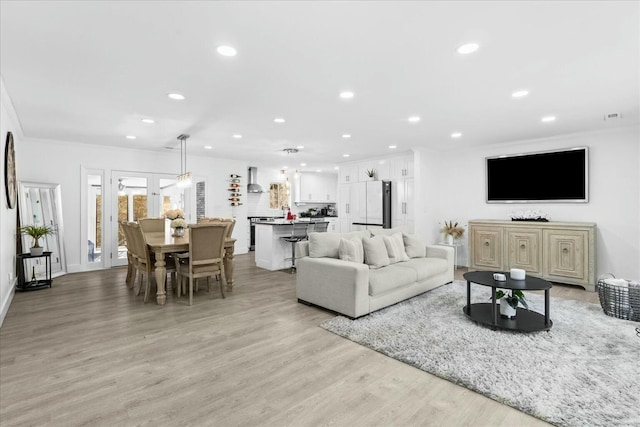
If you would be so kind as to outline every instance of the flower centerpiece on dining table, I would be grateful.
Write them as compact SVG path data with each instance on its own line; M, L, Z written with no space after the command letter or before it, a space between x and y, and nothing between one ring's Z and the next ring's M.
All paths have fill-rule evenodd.
M174 210L169 210L165 212L165 218L170 219L170 227L174 230L173 233L174 236L180 237L184 235L184 232L188 225L184 218L184 212L180 209L172 209Z

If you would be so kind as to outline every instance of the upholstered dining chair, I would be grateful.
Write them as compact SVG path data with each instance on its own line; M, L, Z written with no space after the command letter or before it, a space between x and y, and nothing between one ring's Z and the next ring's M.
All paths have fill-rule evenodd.
M231 238L236 223L236 219L231 217L202 217L198 219L198 223L206 223L217 222L230 223L229 227L227 231L227 238Z
M174 257L177 271L177 290L181 289L183 281L187 278L189 279L189 305L193 305L193 299L194 281L199 278L207 278L208 284L211 278L220 273L221 280L220 285L221 296L225 299L224 288L226 285L226 279L223 260L224 256L224 246L228 228L228 223L216 222L201 222L200 224L189 224L189 248L188 257L176 253Z
M152 275L155 271L155 259L146 242L142 229L138 223L129 221L128 226L133 244L135 259L134 265L138 273L138 287L136 295L140 295L145 276L146 280L144 300L145 304L148 300L151 286ZM170 273L174 283L176 283L175 276L176 269L171 262L166 265L166 274Z
M166 220L163 218L140 218L138 222L143 232L165 232L165 226Z
M134 286L136 275L137 268L135 265L137 262L134 246L134 240L131 235L131 231L128 225L128 221L119 221L119 225L122 232L124 236L127 249L127 273L125 281L126 285L130 288Z

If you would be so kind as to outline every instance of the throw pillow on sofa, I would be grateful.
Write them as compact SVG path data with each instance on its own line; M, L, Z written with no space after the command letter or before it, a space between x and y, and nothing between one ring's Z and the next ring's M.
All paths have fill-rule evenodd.
M391 264L404 261L408 261L410 259L406 253L402 233L398 232L391 235L383 235L383 240L385 244L390 261Z
M340 240L342 237L349 238L360 238L371 236L368 230L363 231L359 231L346 233L331 233L325 232L317 233L315 232L309 233L309 256L313 258L326 257L339 259L339 252Z
M370 268L374 269L386 266L390 264L390 261L386 247L382 236L376 236L369 238L363 238L362 242L364 250L364 257L365 263L369 265Z
M422 258L426 257L426 245L422 239L415 235L407 234L403 233L403 237L405 248L406 255L410 258Z
M339 258L342 260L359 263L364 263L364 250L363 246L362 239L358 237L353 237L351 238L341 238L339 246Z

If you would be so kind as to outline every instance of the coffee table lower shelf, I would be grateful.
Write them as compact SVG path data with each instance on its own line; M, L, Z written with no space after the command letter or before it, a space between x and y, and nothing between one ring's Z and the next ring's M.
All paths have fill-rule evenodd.
M545 323L545 316L539 313L521 308L518 308L515 318L511 319L498 315L497 324L493 321L492 303L478 303L463 307L464 314L472 320L483 325L493 328L508 330L527 332L534 332L546 330L550 330L553 324L550 319L548 324Z

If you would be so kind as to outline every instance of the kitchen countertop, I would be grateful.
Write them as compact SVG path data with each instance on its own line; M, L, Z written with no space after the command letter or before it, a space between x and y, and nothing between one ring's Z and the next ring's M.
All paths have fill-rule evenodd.
M311 222L310 219L319 220L326 218L338 218L336 217L325 217L318 217L299 219L293 220L289 220L278 218L273 220L265 221L257 221L253 223L257 225L259 224L264 225L290 225L293 223L307 223Z

